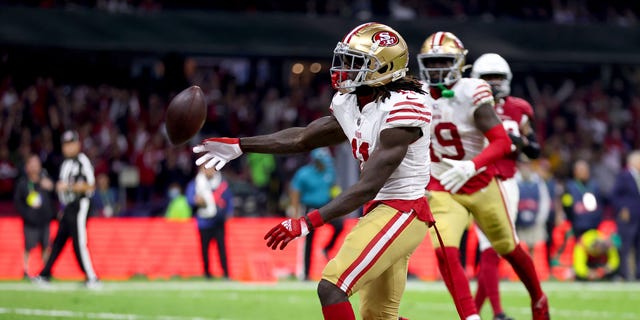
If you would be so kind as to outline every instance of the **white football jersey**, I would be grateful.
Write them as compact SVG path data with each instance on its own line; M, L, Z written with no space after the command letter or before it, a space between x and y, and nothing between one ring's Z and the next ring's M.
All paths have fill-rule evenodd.
M430 157L429 153L431 112L431 108L426 103L426 95L410 91L401 92L392 92L390 97L383 102L370 102L360 110L357 103L357 96L353 94L346 94L336 93L332 99L331 110L334 116L338 121L351 144L354 157L360 161L362 167L378 144L380 134L384 129L398 127L417 127L422 129L422 136L409 146L405 157L386 182L373 200L414 200L423 196L430 177Z
M441 161L442 157L457 160L471 160L485 148L486 142L484 134L476 127L474 119L474 111L481 105L487 103L493 105L494 101L490 86L484 80L472 78L462 78L450 89L455 92L452 98L442 97L435 99L429 94L426 103L432 107L431 146L432 175L438 179L450 166ZM423 88L427 91L429 86L425 84Z

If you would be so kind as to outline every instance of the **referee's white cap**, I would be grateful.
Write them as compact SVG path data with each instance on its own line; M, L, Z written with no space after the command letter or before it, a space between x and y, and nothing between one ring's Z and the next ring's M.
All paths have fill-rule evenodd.
M79 135L76 131L72 130L66 130L62 135L62 139L61 137L62 143L72 142L75 141L79 141Z

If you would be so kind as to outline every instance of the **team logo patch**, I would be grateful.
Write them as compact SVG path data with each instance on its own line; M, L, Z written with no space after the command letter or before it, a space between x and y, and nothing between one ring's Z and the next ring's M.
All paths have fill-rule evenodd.
M380 46L384 47L388 47L393 46L399 43L399 37L395 34L391 32L387 31L381 31L375 34L374 34L372 38L373 42L378 42Z

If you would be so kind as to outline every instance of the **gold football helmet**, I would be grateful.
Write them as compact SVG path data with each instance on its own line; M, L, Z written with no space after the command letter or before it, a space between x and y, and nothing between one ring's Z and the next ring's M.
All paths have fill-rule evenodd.
M351 31L339 42L334 50L333 61L330 71L334 88L344 93L352 92L358 86L365 85L373 87L382 86L405 76L408 69L408 47L404 39L394 29L379 23L367 23L359 26Z
M420 70L420 77L431 86L445 85L450 85L461 79L465 66L465 57L468 51L464 47L463 43L452 33L440 31L429 36L423 44L420 53L417 57ZM452 65L444 67L439 66L435 67L429 65L436 60L442 61L442 60L451 59ZM439 77L433 76L439 74Z

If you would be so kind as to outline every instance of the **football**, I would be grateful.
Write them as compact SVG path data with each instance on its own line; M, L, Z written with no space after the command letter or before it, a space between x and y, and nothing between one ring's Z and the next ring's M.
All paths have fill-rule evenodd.
M184 90L175 96L168 105L165 116L165 124L167 136L171 144L176 145L180 145L185 143L198 133L205 123L207 111L203 92L200 87L194 85Z

